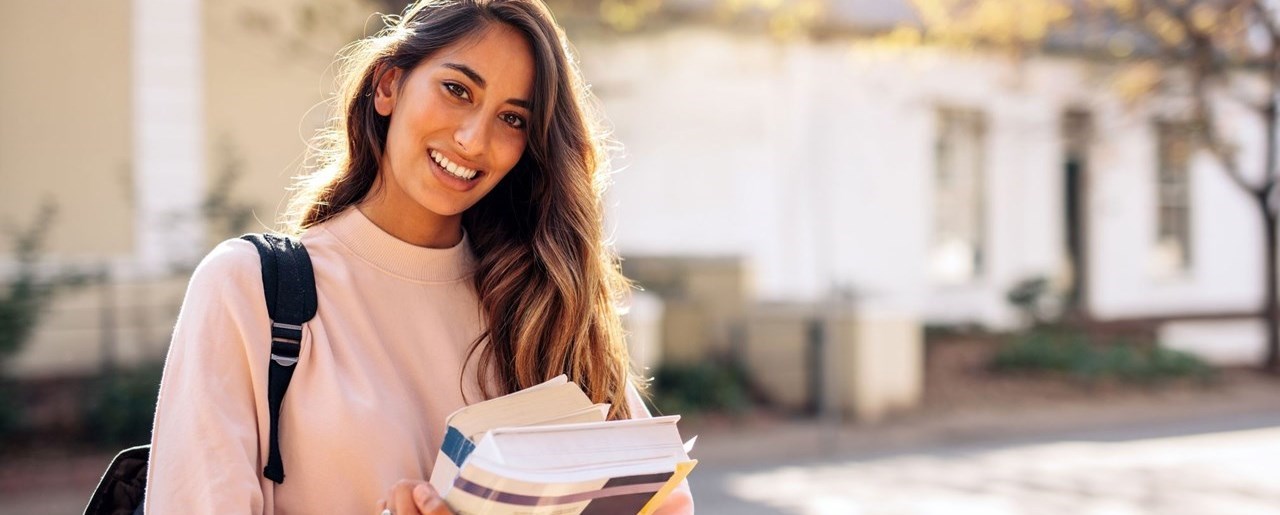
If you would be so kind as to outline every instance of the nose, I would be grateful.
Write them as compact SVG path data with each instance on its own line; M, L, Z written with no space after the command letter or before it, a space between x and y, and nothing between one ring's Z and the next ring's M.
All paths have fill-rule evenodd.
M471 159L479 157L486 150L490 134L490 125L483 116L475 115L467 117L455 132L455 139L464 158Z

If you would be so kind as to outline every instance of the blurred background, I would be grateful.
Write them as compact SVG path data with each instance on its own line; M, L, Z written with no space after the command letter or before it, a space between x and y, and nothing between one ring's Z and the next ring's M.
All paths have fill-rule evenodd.
M616 140L607 223L627 275L639 283L626 316L633 356L653 382L655 410L683 414L682 433L699 436L692 482L699 508L706 513L1188 513L1280 513L1280 381L1276 257L1280 6L1271 0L551 0ZM0 513L79 513L115 449L147 441L161 366L189 273L202 255L223 238L276 228L292 177L303 170L307 141L328 117L335 51L382 26L375 12L397 13L405 3L389 0L102 0L93 2L0 0L0 471Z

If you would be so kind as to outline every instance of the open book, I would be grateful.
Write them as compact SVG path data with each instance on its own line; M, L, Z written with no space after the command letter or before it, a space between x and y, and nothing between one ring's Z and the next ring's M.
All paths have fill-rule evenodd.
M690 459L676 426L679 416L604 421L610 405L592 403L578 386L563 376L521 391L462 408L448 417L446 435L429 481L455 512L462 514L479 513L539 514L648 513L654 511L691 471L697 461Z

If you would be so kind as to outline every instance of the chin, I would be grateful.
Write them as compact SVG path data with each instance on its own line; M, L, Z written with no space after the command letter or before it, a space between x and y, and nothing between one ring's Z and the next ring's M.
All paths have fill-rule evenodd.
M470 204L458 202L449 202L423 202L419 204L427 211L443 217L450 217L460 215L470 207Z
M452 207L430 206L423 206L424 209L429 212L440 217L450 217L457 216L463 213L466 209L460 209Z

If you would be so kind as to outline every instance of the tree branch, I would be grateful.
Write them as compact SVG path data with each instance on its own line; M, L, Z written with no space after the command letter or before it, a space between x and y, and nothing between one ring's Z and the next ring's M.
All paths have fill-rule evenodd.
M1189 10L1191 2L1181 5L1175 5L1166 0L1150 0L1159 10L1172 17L1180 21L1184 28L1189 31L1194 30L1194 28L1190 22L1189 17Z
M1268 107L1263 103L1258 102L1255 98L1250 98L1249 92L1233 85L1225 86L1223 94L1240 105L1260 116L1265 116L1265 109Z
M1263 3L1257 0L1246 0L1247 3L1262 22L1264 28L1266 28L1273 48L1280 46L1280 24L1278 24L1274 12Z
M1235 150L1223 139L1216 126L1214 111L1203 90L1203 86L1193 86L1193 89L1201 90L1193 94L1195 106L1193 117L1202 141L1207 149L1223 167L1229 179L1248 194L1255 195L1266 186L1252 185L1244 178L1235 155ZM1197 78L1192 82L1201 82Z
M1176 7L1166 0L1150 0L1159 8L1179 23L1187 37L1190 53L1189 66L1193 103L1193 118L1202 141L1210 152L1223 167L1229 179L1248 194L1257 195L1272 188L1270 179L1259 185L1252 185L1244 177L1238 162L1235 149L1224 140L1217 127L1215 110L1209 98L1209 83L1220 71L1215 65L1215 52L1211 35L1197 30L1191 20L1188 9L1189 4ZM1274 115L1274 82L1270 82L1273 94L1264 112L1268 110ZM1268 142L1268 160L1274 157L1274 142ZM1267 121L1275 120L1273 115ZM1271 177L1269 169L1267 176Z
M1280 121L1277 117L1280 112L1280 25L1273 10L1260 0L1247 0L1269 36L1270 47L1265 55L1265 66L1269 90L1263 113L1266 129L1266 156L1263 183L1259 190L1259 200L1269 212L1275 213L1277 208L1275 195L1277 188L1277 169L1280 165L1280 141L1277 141Z

